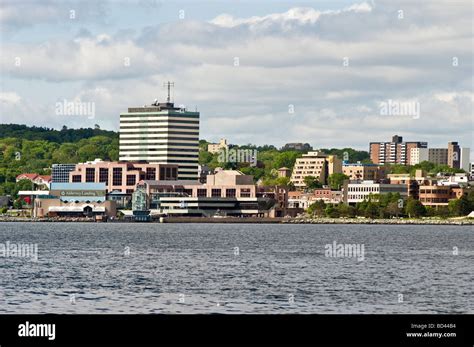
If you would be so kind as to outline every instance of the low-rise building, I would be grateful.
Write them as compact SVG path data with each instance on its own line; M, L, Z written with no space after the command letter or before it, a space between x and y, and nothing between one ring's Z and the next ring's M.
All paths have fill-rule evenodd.
M106 192L104 183L52 183L48 193L37 194L33 202L33 216L38 218L45 217L93 217L97 218L112 217L116 215L116 211L115 202L106 200Z
M141 180L176 180L178 177L178 165L174 164L151 164L147 162L113 162L97 159L93 161L77 164L74 171L69 172L69 183L105 183L107 193L114 192L119 192L131 195L135 189L137 183Z
M373 181L364 181L358 182L350 181L346 181L343 188L344 196L344 202L351 205L367 200L372 196L381 194L394 193L399 193L402 198L408 197L408 192L406 184L395 184L377 183Z
M255 216L259 217L271 215L278 202L274 197L264 196L258 192L252 176L244 174L235 170L222 170L208 176L205 184L195 181L169 181L141 180L136 187L143 190L147 197L147 208L151 210L151 214L158 214L182 216Z
M321 152L314 151L316 152L310 152L297 159L296 160L290 180L296 188L301 189L305 188L307 186L304 182L305 177L312 176L318 179L321 184L326 184L329 176L334 173L342 173L342 162L336 155L327 155Z
M16 178L16 182L18 182L21 180L28 180L37 185L43 185L49 188L49 186L51 182L51 176L49 175L40 175L33 173L25 173L18 175Z
M374 164L368 164L357 162L359 163L343 163L342 166L343 174L349 177L349 180L368 180L379 181L386 178L385 167L380 165Z

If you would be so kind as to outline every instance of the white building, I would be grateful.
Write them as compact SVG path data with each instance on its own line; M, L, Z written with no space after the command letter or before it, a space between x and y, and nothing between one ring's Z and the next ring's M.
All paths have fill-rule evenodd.
M468 183L469 179L469 175L468 174L460 173L455 173L457 174L440 179L438 179L437 184L443 186L456 186L460 184L461 183Z
M199 139L199 112L191 112L182 107L175 107L168 94L168 99L166 103L159 103L155 101L152 105L128 108L128 112L120 113L120 132L119 153L120 161L147 161L151 163L178 164L178 179L198 179Z
M466 171L467 172L469 172L470 168L470 148L464 147L462 147L460 153L460 168Z
M353 204L364 201L364 200L368 200L370 195L374 195L392 193L399 193L403 197L407 197L408 193L408 186L405 184L390 184L374 183L374 181L364 181L360 182L349 182L345 188L344 195L345 202L349 204Z
M420 163L424 161L428 161L429 159L429 149L427 148L411 148L410 153L410 160L409 165L415 165Z

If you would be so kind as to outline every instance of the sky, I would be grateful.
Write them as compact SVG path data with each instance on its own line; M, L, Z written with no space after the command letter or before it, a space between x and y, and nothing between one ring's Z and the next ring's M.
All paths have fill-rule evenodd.
M64 125L70 128L92 127L97 123L102 129L119 130L119 113L130 107L153 103L153 99L166 100L165 81L174 81L172 93L175 103L201 113L200 137L212 142L225 137L232 144L272 144L279 147L288 142L308 142L315 148L350 147L367 150L370 141L389 141L396 133L408 141L426 141L430 147L446 147L448 141L458 141L461 146L474 148L473 83L473 4L472 0L378 1L338 0L334 1L224 0L201 1L129 0L112 1L1 0L0 5L0 122L44 126L59 129ZM93 113L67 112L57 107L64 102L93 106Z

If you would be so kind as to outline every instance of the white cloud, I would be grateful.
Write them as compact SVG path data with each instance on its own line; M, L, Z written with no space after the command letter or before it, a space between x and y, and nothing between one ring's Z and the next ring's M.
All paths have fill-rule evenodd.
M4 74L18 85L27 85L40 80L55 86L80 81L80 87L67 93L71 97L95 101L97 113L96 121L103 127L118 127L118 114L129 106L142 105L164 95L162 81L175 80L175 100L193 109L195 104L202 113L201 137L215 140L224 135L232 141L281 144L290 141L309 142L316 147L353 146L366 149L369 141L386 139L395 133L401 133L405 138L445 143L449 140L470 141L473 97L472 90L472 39L469 3L426 2L414 4L407 2L376 1L357 4L339 10L321 11L311 8L293 8L283 12L243 18L222 14L207 22L186 20L144 27L140 33L124 35L105 31L78 36L70 40L47 39L40 44L30 43L4 44L0 67ZM419 100L421 107L420 119L379 116L379 101L388 100ZM45 116L45 122L59 124L67 120ZM295 105L295 115L288 114L288 104ZM13 120L22 110L5 114ZM22 66L15 66L15 57L21 57ZM457 57L460 65L453 67L452 58ZM51 95L49 101L68 96ZM398 19L398 11L403 8L404 18ZM343 66L343 58L348 57L349 65ZM127 56L130 60L130 66L123 65ZM239 66L234 66L235 58L239 59Z

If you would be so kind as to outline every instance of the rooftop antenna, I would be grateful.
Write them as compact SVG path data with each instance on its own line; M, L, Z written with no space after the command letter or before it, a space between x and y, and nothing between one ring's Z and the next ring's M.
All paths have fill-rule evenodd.
M170 95L170 88L173 87L174 87L174 82L173 82L167 81L169 82L164 82L163 85L165 88L166 86L168 90L167 99L167 103L170 103L171 102Z

